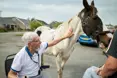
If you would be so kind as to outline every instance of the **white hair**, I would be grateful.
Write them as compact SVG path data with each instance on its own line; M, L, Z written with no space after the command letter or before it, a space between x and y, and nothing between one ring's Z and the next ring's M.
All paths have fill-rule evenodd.
M22 41L27 45L30 41L32 41L34 37L38 36L38 34L34 32L25 32L22 37Z

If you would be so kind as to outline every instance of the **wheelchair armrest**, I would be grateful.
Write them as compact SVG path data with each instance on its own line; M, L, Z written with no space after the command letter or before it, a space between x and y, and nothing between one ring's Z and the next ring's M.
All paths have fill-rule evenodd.
M42 64L41 69L45 69L50 68L50 65L43 65Z

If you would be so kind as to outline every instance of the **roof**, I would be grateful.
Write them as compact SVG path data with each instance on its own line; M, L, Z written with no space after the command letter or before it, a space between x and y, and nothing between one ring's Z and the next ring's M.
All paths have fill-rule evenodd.
M18 18L20 20L24 23L27 28L30 28L29 24L30 26L30 24L29 20Z
M14 17L0 17L0 24L6 24L15 25L14 20L13 22L13 18L16 18Z
M0 25L4 26L2 25L6 24L15 25L20 25L21 28L23 28L21 27L30 29L29 22L28 20L15 17L0 17ZM25 27L23 27L23 26L24 26Z

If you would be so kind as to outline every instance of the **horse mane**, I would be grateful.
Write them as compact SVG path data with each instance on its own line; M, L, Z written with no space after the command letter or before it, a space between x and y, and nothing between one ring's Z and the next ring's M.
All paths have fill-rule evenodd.
M79 17L77 16L79 15L76 15L74 16L70 19L68 21L64 22L57 27L56 29L56 33L59 33L60 36L64 36L63 35L68 29L70 27L74 30L72 31L76 31L77 26L79 22L82 23L79 21L81 21ZM80 27L80 29L81 29L81 28Z

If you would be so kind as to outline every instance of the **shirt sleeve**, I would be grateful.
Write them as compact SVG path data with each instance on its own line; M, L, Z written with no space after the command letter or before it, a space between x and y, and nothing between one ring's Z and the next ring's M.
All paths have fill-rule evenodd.
M11 70L13 70L15 72L19 72L21 70L22 64L22 57L19 53L17 54L16 55L11 66Z
M107 52L107 54L114 57L115 58L117 58L117 31L115 31L112 41L109 48Z
M43 49L47 49L48 45L48 43L46 42L42 42L41 46L42 46Z
M40 55L41 54L45 52L45 51L48 47L48 43L46 42L42 42L38 51Z

